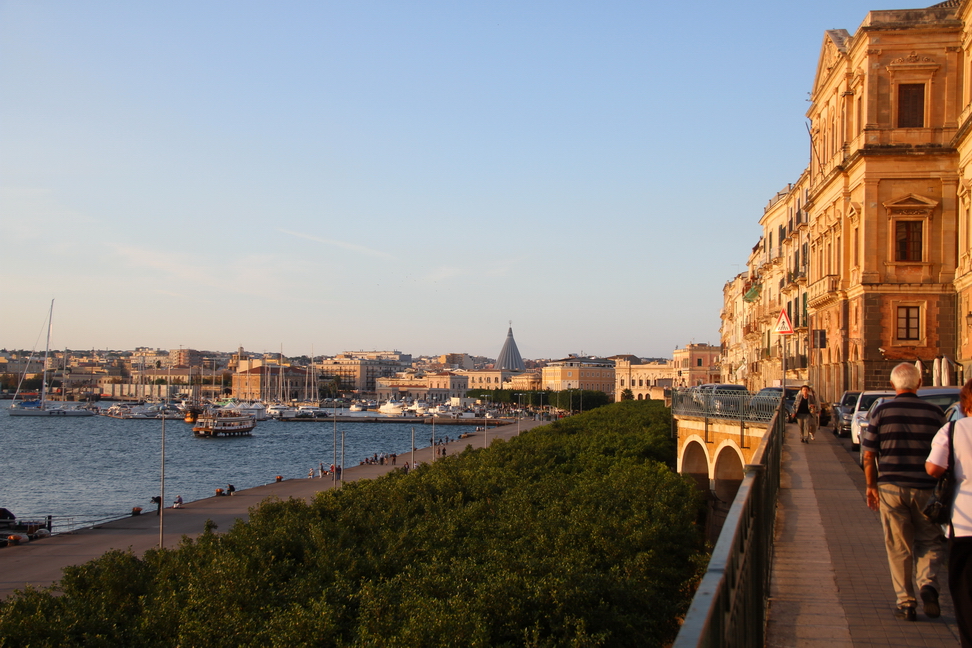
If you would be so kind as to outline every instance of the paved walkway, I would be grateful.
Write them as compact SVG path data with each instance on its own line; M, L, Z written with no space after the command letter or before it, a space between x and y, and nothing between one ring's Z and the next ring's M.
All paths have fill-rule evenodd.
M942 616L934 621L924 616L919 602L918 622L905 622L893 618L895 599L890 579L879 516L865 506L863 472L857 463L857 451L851 452L849 440L834 437L830 428L821 429L810 444L801 444L795 424L788 427L784 445L782 477L766 645L771 648L920 647L948 647L960 645L944 569L940 575Z
M69 534L60 535L25 545L0 549L0 599L29 584L35 587L48 586L60 580L63 568L92 560L112 549L131 550L138 555L159 546L159 517L150 513L135 517L128 517ZM220 531L228 530L236 521L248 519L249 508L270 497L286 500L293 497L310 501L317 493L331 488L332 482L326 478L289 480L238 491L231 497L214 497L187 503L180 509L166 508L163 513L165 548L176 548L184 535L193 538L201 534L207 519L213 520ZM483 431L467 432L468 428L461 428L468 437L446 444L449 455L463 451L469 445L480 447L497 439L509 439L517 434L516 423L489 429L485 440ZM409 452L399 456L397 466L363 465L345 469L345 481L375 478L412 461ZM426 463L432 460L431 447L415 450L415 462ZM544 423L523 419L520 424L520 431L525 431Z

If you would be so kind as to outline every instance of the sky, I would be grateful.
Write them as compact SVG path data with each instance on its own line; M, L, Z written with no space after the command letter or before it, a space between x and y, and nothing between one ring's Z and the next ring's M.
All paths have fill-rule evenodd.
M914 2L835 0L648 2L503 1L479 2L265 2L196 0L159 3L0 1L0 348L43 348L48 306L55 299L52 347L77 349L178 348L332 354L348 350L395 349L415 355L461 352L496 357L511 323L523 358L557 358L572 353L666 357L689 342L718 344L723 285L744 270L749 251L759 241L762 209L776 192L797 179L809 159L805 113L825 29L856 30L869 10L914 7Z

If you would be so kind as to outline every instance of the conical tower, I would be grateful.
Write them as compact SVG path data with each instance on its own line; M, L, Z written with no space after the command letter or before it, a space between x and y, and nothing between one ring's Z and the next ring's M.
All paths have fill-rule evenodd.
M505 342L497 358L495 369L523 372L526 368L518 349L512 333L512 326L510 325Z

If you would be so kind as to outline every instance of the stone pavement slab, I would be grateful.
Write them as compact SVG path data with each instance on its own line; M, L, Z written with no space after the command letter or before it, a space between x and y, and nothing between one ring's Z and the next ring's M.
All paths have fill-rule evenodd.
M0 599L28 586L43 587L51 585L60 580L64 567L81 564L96 558L113 549L130 550L138 555L159 546L159 517L149 512L136 517L126 517L68 534L63 534L24 545L0 549ZM279 499L302 498L309 502L317 493L332 488L332 480L325 479L294 479L238 491L232 496L212 497L186 503L182 509L165 508L163 512L163 543L166 548L176 548L184 535L193 539L203 532L206 520L212 520L220 531L227 531L235 522L247 520L250 508L271 497ZM454 441L445 446L449 455L463 451L469 444L476 448L499 439L508 440L517 434L518 429L516 423L489 429L485 440L483 431L466 432L467 438ZM402 466L407 461L412 462L410 452L398 456L398 466L364 465L349 467L344 471L344 482L376 478ZM416 463L427 463L433 460L432 448L425 447L414 451ZM545 423L523 419L518 430L526 431Z
M895 603L878 514L867 508L864 498L864 477L848 440L836 438L828 427L819 430L811 444L801 444L796 426L788 426L784 449L783 466L767 632L767 647L853 646L858 647L946 647L959 645L954 610L943 579L941 596L942 617L932 620L924 616L919 605L918 622L904 622L893 618Z

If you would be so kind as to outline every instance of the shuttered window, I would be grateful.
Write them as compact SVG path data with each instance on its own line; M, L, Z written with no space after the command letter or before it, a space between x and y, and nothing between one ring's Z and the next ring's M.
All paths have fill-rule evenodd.
M898 91L898 128L924 128L924 84L900 84Z

